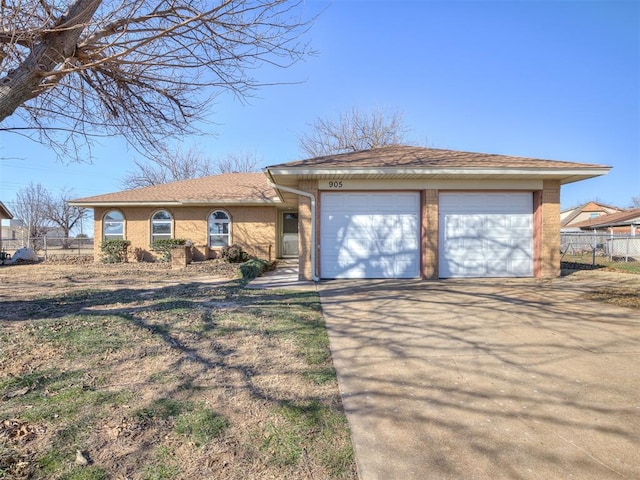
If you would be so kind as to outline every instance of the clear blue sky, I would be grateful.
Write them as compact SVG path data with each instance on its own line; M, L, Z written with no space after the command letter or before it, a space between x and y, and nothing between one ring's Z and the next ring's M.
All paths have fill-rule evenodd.
M264 166L300 158L297 139L316 117L331 118L354 107L361 109L385 108L402 112L413 142L431 147L610 165L614 168L607 176L562 187L563 209L593 199L627 207L632 196L640 196L640 1L355 1L337 0L331 3L309 0L306 5L314 12L327 6L306 37L319 54L285 71L265 67L255 72L259 80L298 83L261 88L246 106L230 96L222 96L209 117L218 124L208 126L213 136L185 140L186 146L195 145L213 159L232 152L253 152L263 159ZM10 206L17 191L33 180L54 192L68 186L79 197L121 190L121 180L137 155L117 138L96 149L94 164L60 164L53 153L16 135L0 133L0 199Z

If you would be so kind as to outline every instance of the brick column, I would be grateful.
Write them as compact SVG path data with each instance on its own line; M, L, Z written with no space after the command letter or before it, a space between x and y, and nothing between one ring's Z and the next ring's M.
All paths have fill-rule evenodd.
M422 236L422 277L425 279L439 279L439 272L438 241L439 237L438 222L439 218L438 213L439 203L438 190L431 189L423 191L422 195L423 199L422 226L421 230Z
M311 200L304 196L298 194L299 243L298 247L299 261L299 276L300 280L311 280L313 275L311 261L311 251L313 244L311 234ZM298 189L312 194L316 199L316 211L318 208L318 189L316 180L308 180L299 182ZM318 261L318 253L316 250L316 264ZM316 230L316 243L319 234ZM318 222L318 218L316 218L316 222ZM318 223L316 223L316 227L318 227Z
M540 277L556 277L560 275L560 180L544 180L541 202L542 216L541 222L540 249L540 268L536 275Z
M106 209L101 207L96 207L93 209L94 221L94 262L100 262L101 256L101 246L103 239L103 229L102 222L104 214Z

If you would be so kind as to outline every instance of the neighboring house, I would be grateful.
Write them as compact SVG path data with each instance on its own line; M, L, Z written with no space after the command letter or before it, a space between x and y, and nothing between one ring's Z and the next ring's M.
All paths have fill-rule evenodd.
M207 258L224 245L238 243L258 256L298 256L301 279L338 278L415 278L432 279L454 277L548 277L560 275L560 185L606 174L611 169L607 166L404 146L392 146L322 157L270 166L263 173L226 174L74 200L72 204L95 209L95 239L126 238L132 242L132 247L152 259L149 246L154 237L187 238L194 243L197 258Z
M635 208L595 218L574 224L573 226L581 230L590 231L605 231L609 233L622 234L640 235L640 208Z
M1 221L6 219L11 220L13 217L12 213L9 210L0 200L0 223L2 222ZM1 251L3 246L2 241L2 230L0 227L0 249Z
M575 224L596 218L601 216L624 211L624 209L599 203L594 201L591 201L584 204L562 211L560 215L561 227L562 231L580 230L575 225Z
M19 240L25 238L26 230L26 226L22 220L18 219L10 219L2 225L1 232L1 237L5 242L10 241L14 242Z

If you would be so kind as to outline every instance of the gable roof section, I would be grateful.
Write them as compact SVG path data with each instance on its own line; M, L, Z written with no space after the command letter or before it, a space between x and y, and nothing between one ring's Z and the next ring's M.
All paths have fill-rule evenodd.
M633 209L607 215L603 215L596 218L573 224L572 227L584 229L596 229L617 226L640 225L640 208Z
M427 178L467 177L472 178L510 178L525 177L550 178L559 179L563 183L568 183L605 174L610 170L608 166L491 154L467 152L408 146L386 146L368 150L319 157L270 166L265 169L273 176L296 175L300 178L315 178L334 175L343 175L355 178L359 176L364 178L379 175L387 177L404 178L411 176L421 176Z
M586 203L561 212L561 215L566 212L570 212L561 222L561 227L567 226L583 212L593 212L606 211L610 210L609 214L610 213L615 213L623 211L624 209L613 206L603 204L592 201Z
M228 173L223 174L172 182L165 184L76 199L69 203L80 206L131 206L154 205L160 206L179 205L188 205L235 204L239 205L252 204L268 204L281 203L281 199L276 191L268 185L266 177L263 173Z
M0 200L0 218L5 219L12 219L13 217L12 213L9 210Z

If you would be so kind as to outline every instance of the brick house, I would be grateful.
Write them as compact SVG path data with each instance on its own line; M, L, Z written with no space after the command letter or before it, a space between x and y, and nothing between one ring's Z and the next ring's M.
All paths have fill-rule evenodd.
M94 209L95 239L127 238L146 260L154 257L148 246L153 238L186 238L193 241L196 259L210 258L225 244L238 243L259 257L298 257L301 279L344 278L551 277L560 274L560 185L606 174L611 169L607 166L405 146L391 146L362 151L326 156L265 167L264 173L225 174L74 200L73 204Z
M575 227L575 224L594 219L604 215L608 215L624 211L624 209L594 201L591 201L586 203L570 208L561 212L560 217L562 231L579 231L579 227Z
M5 205L0 201L0 222L3 220L11 220L13 217L13 215ZM0 228L0 251L4 251L3 247L2 238L2 228ZM4 254L1 259L4 260Z

